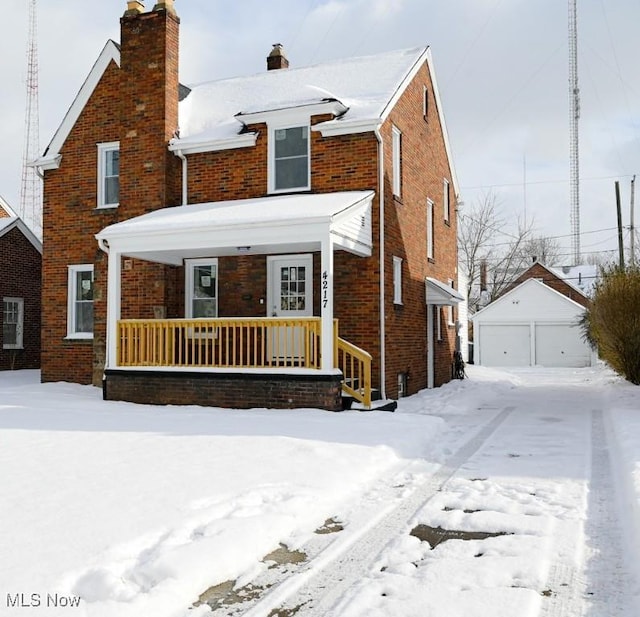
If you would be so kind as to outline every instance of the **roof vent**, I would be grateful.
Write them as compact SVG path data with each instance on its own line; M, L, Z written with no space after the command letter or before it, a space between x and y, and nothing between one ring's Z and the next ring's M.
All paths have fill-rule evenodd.
M289 62L284 53L284 50L282 44L276 43L267 58L267 69L270 70L285 69L289 67Z

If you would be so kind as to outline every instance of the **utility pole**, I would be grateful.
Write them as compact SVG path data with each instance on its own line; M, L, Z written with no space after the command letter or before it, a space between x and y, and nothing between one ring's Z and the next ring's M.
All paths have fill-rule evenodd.
M630 263L631 267L635 267L635 239L634 216L635 186L635 173L631 180L630 212Z
M621 205L620 194L619 181L615 181L616 204L617 210L618 235L619 255L619 266L621 271L624 271L625 267L623 237L622 220Z

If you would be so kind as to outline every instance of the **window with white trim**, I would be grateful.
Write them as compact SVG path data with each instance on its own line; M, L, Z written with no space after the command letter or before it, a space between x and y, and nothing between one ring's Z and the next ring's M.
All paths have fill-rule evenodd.
M403 259L397 256L393 256L393 289L394 293L393 298L394 304L402 305L402 265Z
M433 200L427 199L427 213L426 211L427 219L426 223L427 243L427 257L430 261L434 259L434 205Z
M98 192L97 207L101 208L114 207L118 206L119 200L119 142L98 143Z
M269 192L278 192L296 190L306 190L310 188L310 150L309 125L304 126L282 127L283 128L269 127Z
M445 224L450 222L450 184L447 179L443 179L443 210Z
M24 300L21 298L5 297L3 301L2 326L2 341L4 349L23 349L23 330L24 308Z
M68 265L68 295L67 318L67 338L93 338L94 315L93 308L94 268L93 264Z
M217 259L200 259L187 261L186 273L185 314L187 318L218 318L218 277L217 273L218 265Z
M442 326L441 307L438 305L434 305L435 317L436 333L436 337L437 341L443 341L442 332Z
M392 172L393 176L392 181L393 191L393 195L397 197L401 197L401 192L402 184L401 180L402 166L402 155L401 151L402 147L402 132L396 127L392 125Z
M426 120L428 117L429 102L428 99L428 90L427 86L423 86L423 115Z
M453 326L455 325L454 320L454 309L453 305L449 305L447 308L447 316L448 324L449 326ZM452 279L448 279L448 285L453 289L455 289L455 284L453 280Z

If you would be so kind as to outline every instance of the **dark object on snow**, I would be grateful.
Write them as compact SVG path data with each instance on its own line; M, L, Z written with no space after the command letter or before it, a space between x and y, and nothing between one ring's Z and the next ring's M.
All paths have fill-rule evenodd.
M454 351L453 374L454 379L464 379L466 375L465 370L465 364L461 352L458 350Z

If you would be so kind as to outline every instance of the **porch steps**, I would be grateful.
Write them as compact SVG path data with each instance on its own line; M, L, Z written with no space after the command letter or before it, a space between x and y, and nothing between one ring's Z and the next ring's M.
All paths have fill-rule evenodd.
M342 394L342 404L343 410L370 411L388 411L393 412L397 407L397 401L388 399L381 399L379 390L375 389L372 389L372 399L371 406L367 407L344 392Z

